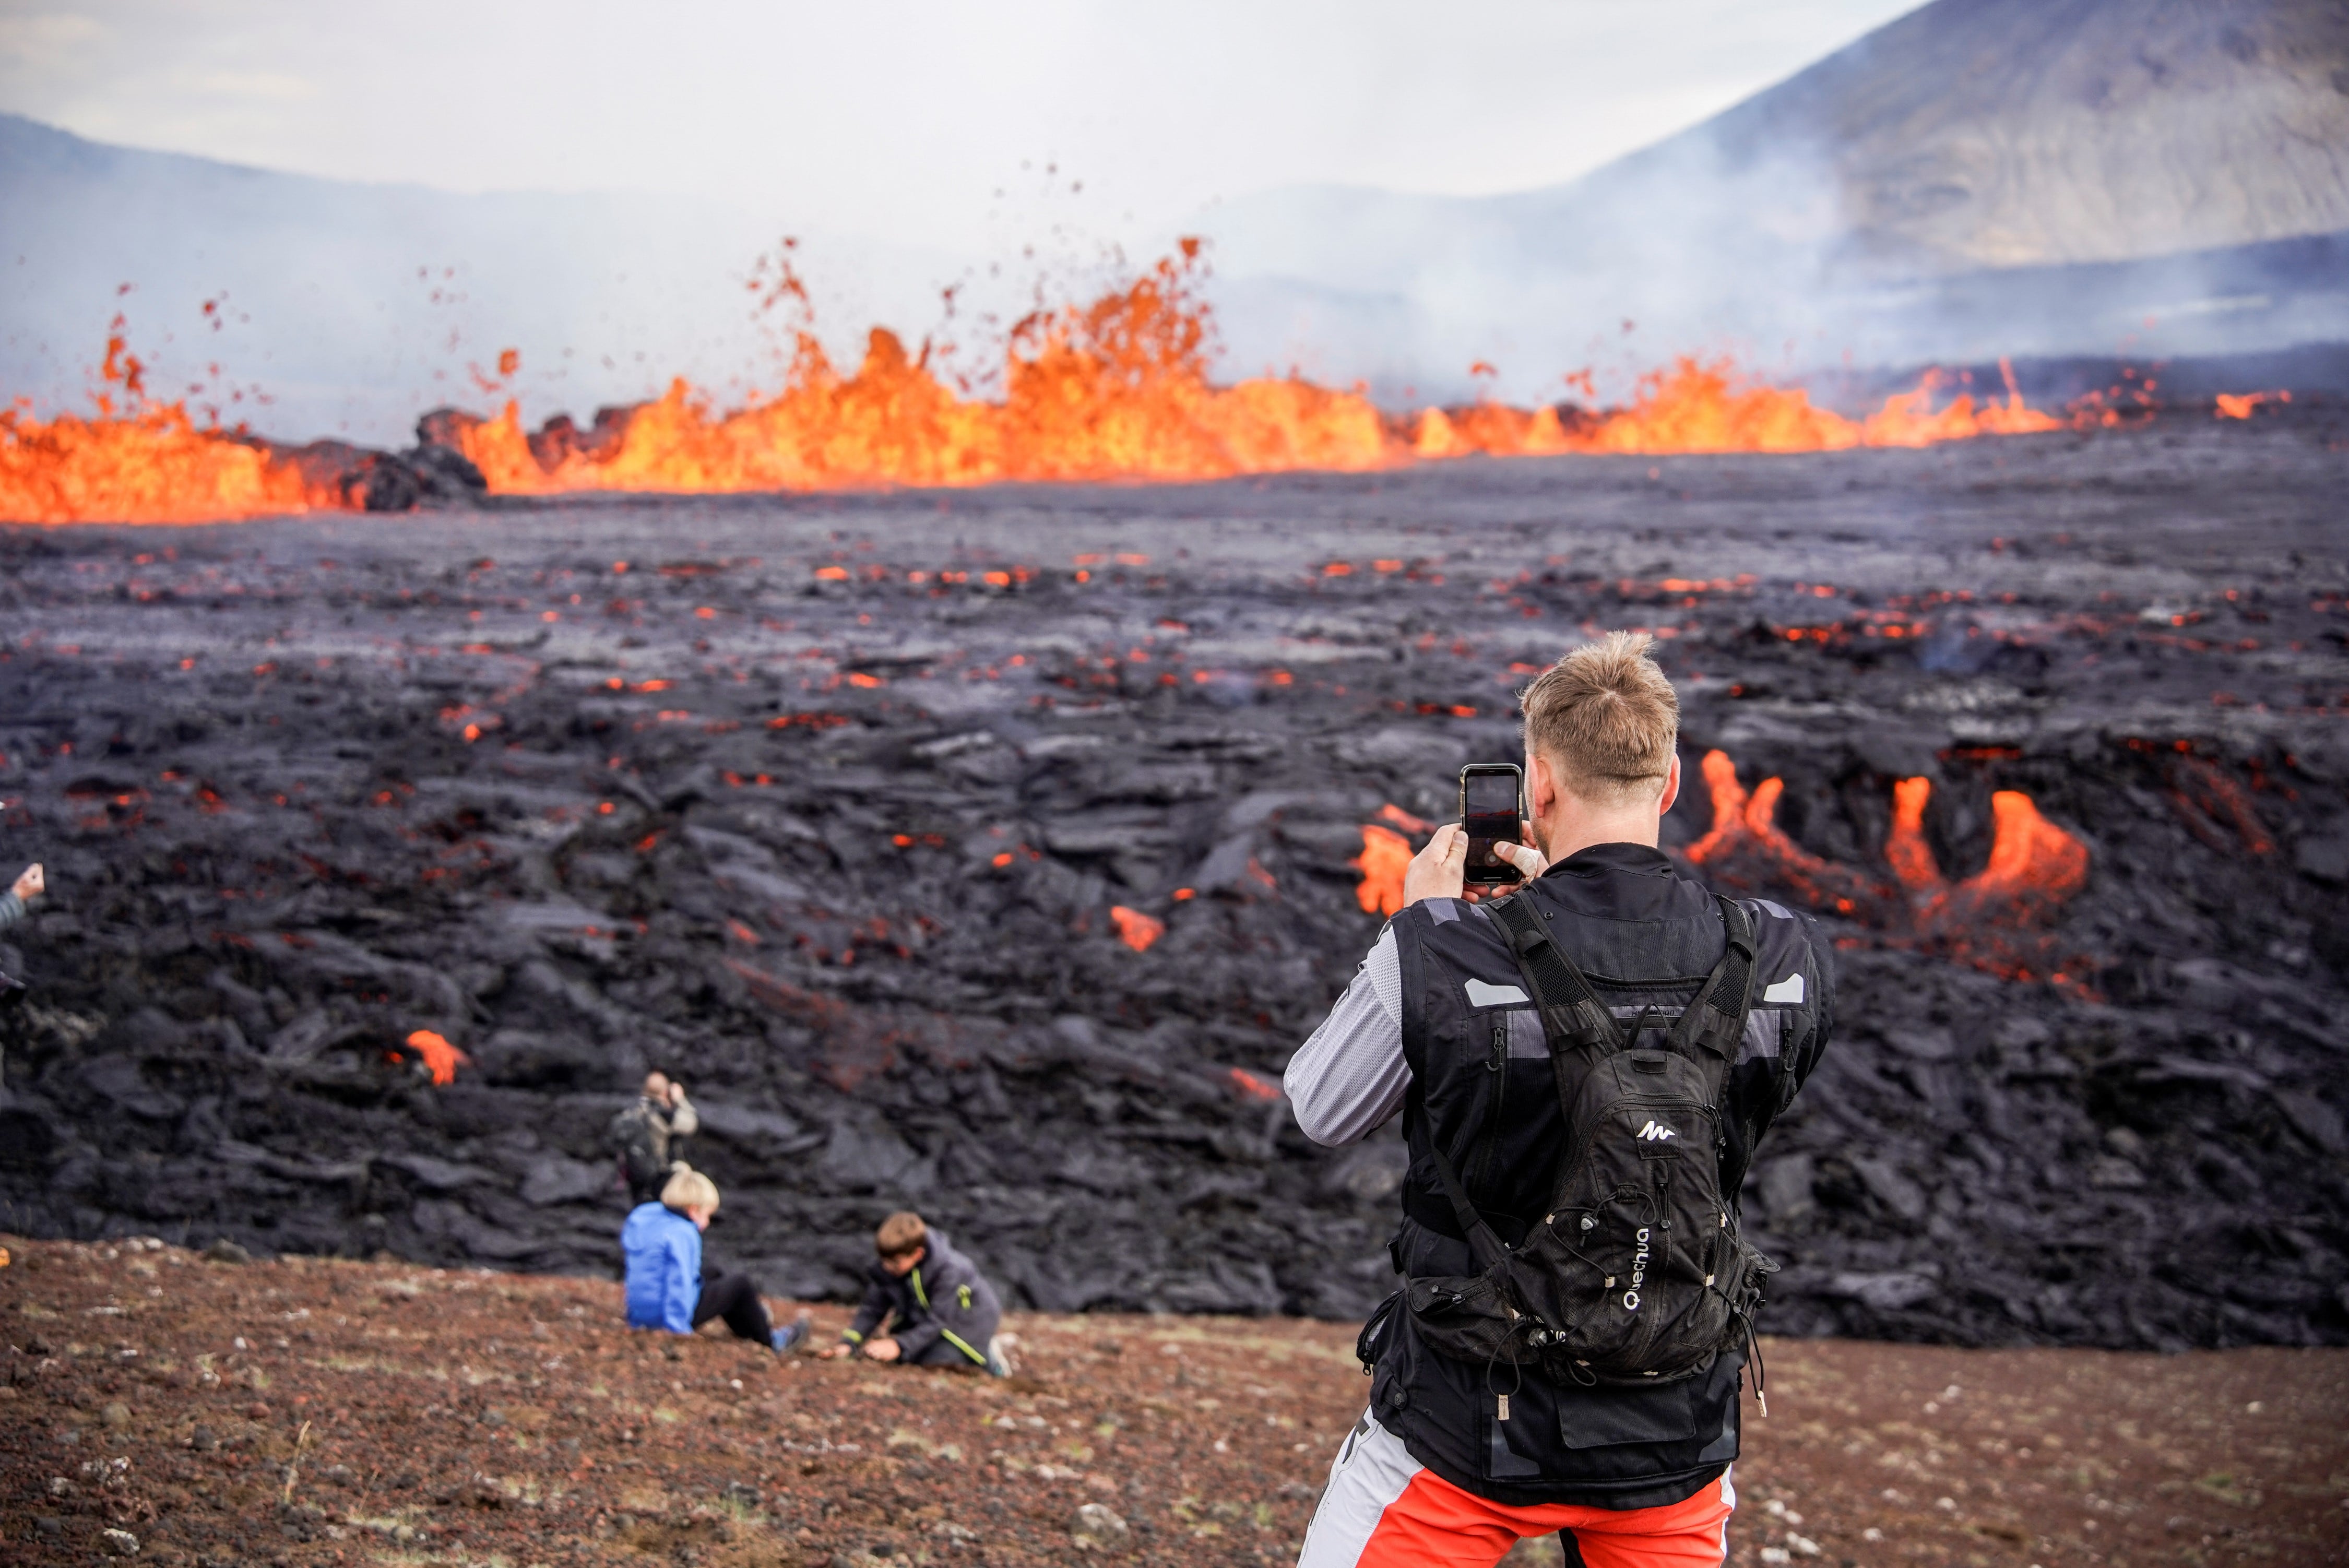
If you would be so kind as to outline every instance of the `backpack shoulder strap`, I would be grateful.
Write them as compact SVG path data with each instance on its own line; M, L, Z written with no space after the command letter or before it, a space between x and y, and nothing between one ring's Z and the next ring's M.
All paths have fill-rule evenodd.
M1435 1170L1478 1266L1488 1270L1502 1261L1509 1250L1473 1205L1453 1163L1439 1143L1430 1137L1430 1150Z
M1713 1058L1710 1065L1718 1069L1734 1058L1751 1006L1753 976L1755 964L1755 942L1752 920L1733 899L1714 895L1725 929L1725 952L1669 1034L1667 1046L1677 1052Z
M1623 1047L1623 1033L1609 1009L1600 1003L1586 976L1556 940L1528 886L1490 906L1493 919L1509 945L1540 1018L1554 1057L1564 1048L1591 1049L1606 1055Z
M1493 917L1508 942L1542 1024L1549 1050L1554 1087L1564 1128L1569 1130L1575 1126L1575 1101L1593 1062L1623 1050L1630 1041L1610 1009L1601 1002L1578 965L1556 940L1528 886L1492 906ZM1560 1160L1569 1158L1570 1140L1561 1146Z

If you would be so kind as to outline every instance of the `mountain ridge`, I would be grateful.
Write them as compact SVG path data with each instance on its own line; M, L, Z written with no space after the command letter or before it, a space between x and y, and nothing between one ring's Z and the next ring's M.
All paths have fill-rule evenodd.
M1202 220L1223 270L1229 343L1244 363L1309 364L1330 377L1464 393L1473 359L1500 364L1502 392L1538 396L1540 377L1587 364L1651 365L1668 353L1730 349L1793 365L2084 352L2225 353L2349 337L2349 299L2335 271L2278 278L2252 248L2349 232L2349 9L2295 0L2201 5L2108 0L1937 0L1691 129L1559 185L1486 199L1392 195L1330 186L1293 188L1229 202ZM2256 309L2143 322L2177 299L2177 273L2189 264L2223 274L2259 270L2274 285ZM2087 319L2036 302L2085 292L2110 306ZM2050 288L2044 273L2059 268L2106 269ZM1637 352L1624 355L1622 323L1638 325ZM2209 287L2182 304L2226 297Z

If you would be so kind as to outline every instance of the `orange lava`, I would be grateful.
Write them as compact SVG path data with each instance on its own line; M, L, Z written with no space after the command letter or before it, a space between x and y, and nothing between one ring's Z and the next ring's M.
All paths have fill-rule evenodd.
M181 405L146 399L140 360L128 353L119 316L108 339L96 417L87 418L66 415L43 423L18 408L0 410L0 520L49 523L99 521L183 523L339 506L340 497L314 490L295 467L227 432L196 428Z
M1913 894L1930 894L1945 885L1938 863L1922 832L1923 813L1930 797L1930 780L1921 777L1899 780L1895 784L1893 821L1885 850L1886 858L1900 885Z
M2265 403L2290 403L2292 394L2287 390L2236 394L2218 394L2215 398L2215 417L2240 420L2249 419L2259 407Z
M2086 846L2043 816L2028 795L2011 789L1992 793L1993 845L1983 871L1953 885L1947 882L1922 830L1932 783L1923 777L1896 781L1885 856L1893 881L1812 855L1794 843L1774 822L1783 780L1767 778L1749 793L1738 781L1734 763L1716 749L1702 761L1714 816L1712 830L1684 852L1726 886L1788 887L1807 902L1873 926L1889 944L1922 946L2011 979L2044 979L2086 995L2079 962L2064 963L2045 928L2087 882L2089 857Z
M965 397L947 387L886 328L874 329L859 369L842 377L812 337L804 335L783 392L722 416L681 379L659 400L635 410L616 441L599 452L525 437L513 403L496 418L460 430L458 442L498 493L536 494L588 490L691 492L809 490L890 485L960 486L1009 480L1192 480L1287 469L1358 469L1385 466L1394 456L1381 415L1365 397L1294 379L1256 378L1221 388L1208 382L1209 313L1198 296L1197 245L1187 242L1179 256L1164 259L1127 289L1021 323L1008 347L1001 402Z
M1279 1099L1284 1092L1278 1084L1246 1069L1235 1067L1228 1070L1229 1080L1243 1096L1251 1099L1268 1102Z
M1454 456L1470 449L1511 456L1561 451L1647 455L1738 452L1787 453L1866 447L1916 447L1988 435L2024 434L2063 428L2064 421L2025 405L2003 360L2008 388L2006 399L1981 401L1961 394L1937 410L1932 406L1940 377L1929 373L1915 389L1889 397L1878 410L1857 422L1813 405L1806 390L1775 387L1743 378L1729 359L1705 361L1684 356L1671 368L1641 377L1631 407L1603 415L1583 428L1567 432L1550 409L1547 425L1538 417L1476 421L1455 414L1430 433L1435 409L1423 417L1416 446L1422 456Z
M1123 942L1135 952L1144 952L1163 935L1165 928L1163 921L1128 907L1120 905L1111 907L1111 917Z
M1950 908L1965 916L1993 917L2022 923L2044 923L2086 884L2089 855L2080 841L2043 817L2029 796L2013 789L1992 793L1993 846L1984 871L1961 883L1950 893Z
M1402 908L1403 877L1414 852L1409 841L1392 829L1366 823L1361 828L1363 845L1361 855L1349 862L1361 874L1357 892L1360 908L1390 918Z
M1188 241L1131 284L1084 304L1036 313L1010 333L998 399L956 390L891 330L874 328L860 366L843 375L804 330L781 391L727 412L680 378L656 400L601 416L592 431L560 418L529 433L513 401L489 419L448 410L429 418L433 438L459 447L499 495L546 495L584 491L704 493L976 485L1005 481L1195 480L1286 470L1367 470L1474 455L1775 453L1905 446L2054 429L2063 422L2024 404L2010 376L2004 400L1961 395L1937 407L1935 375L1857 421L1813 405L1807 392L1744 377L1730 361L1687 358L1641 379L1630 407L1595 414L1551 406L1525 410L1490 401L1392 420L1361 395L1291 377L1211 382L1213 329L1197 242ZM328 484L308 483L292 460L233 434L193 428L181 406L145 403L118 334L103 373L129 397L126 414L102 397L97 418L36 422L22 409L0 415L0 519L57 522L88 521L191 521L353 505ZM2220 399L2222 415L2270 396ZM511 348L496 363L503 377L521 365ZM805 299L788 273L782 293ZM505 383L476 376L485 392Z
M459 1065L470 1065L471 1059L439 1033L431 1030L418 1029L407 1037L407 1046L417 1052L429 1071L432 1082L439 1087L452 1083Z
M1805 851L1775 824L1775 809L1784 789L1783 780L1775 777L1764 780L1749 794L1737 780L1735 766L1723 751L1713 750L1702 758L1702 771L1711 797L1714 820L1710 832L1685 851L1692 863L1709 865L1739 858L1764 868L1778 881L1795 889L1806 903L1843 913L1853 913L1862 903L1881 897L1880 888L1873 880Z

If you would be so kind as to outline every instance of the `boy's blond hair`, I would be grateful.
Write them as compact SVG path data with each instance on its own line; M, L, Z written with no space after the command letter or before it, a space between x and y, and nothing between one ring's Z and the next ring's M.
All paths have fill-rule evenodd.
M1647 634L1619 631L1568 654L1520 693L1527 747L1557 770L1558 786L1578 798L1601 806L1621 806L1661 793L1677 745L1679 706L1675 690L1648 653L1653 640Z
M665 1207L681 1213L699 1208L714 1214L720 1205L720 1194L710 1178L681 1163L670 1176L661 1191L660 1201Z

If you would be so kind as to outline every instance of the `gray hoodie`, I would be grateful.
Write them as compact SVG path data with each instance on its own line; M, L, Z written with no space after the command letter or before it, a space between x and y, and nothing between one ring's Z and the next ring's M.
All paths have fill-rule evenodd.
M876 1259L867 1269L864 1298L845 1338L859 1345L893 1316L895 1324L890 1334L899 1346L903 1362L913 1364L946 1358L930 1355L942 1342L974 1367L985 1367L988 1346L999 1326L1002 1308L995 1290L936 1227L927 1229L924 1259L903 1278L892 1275Z

